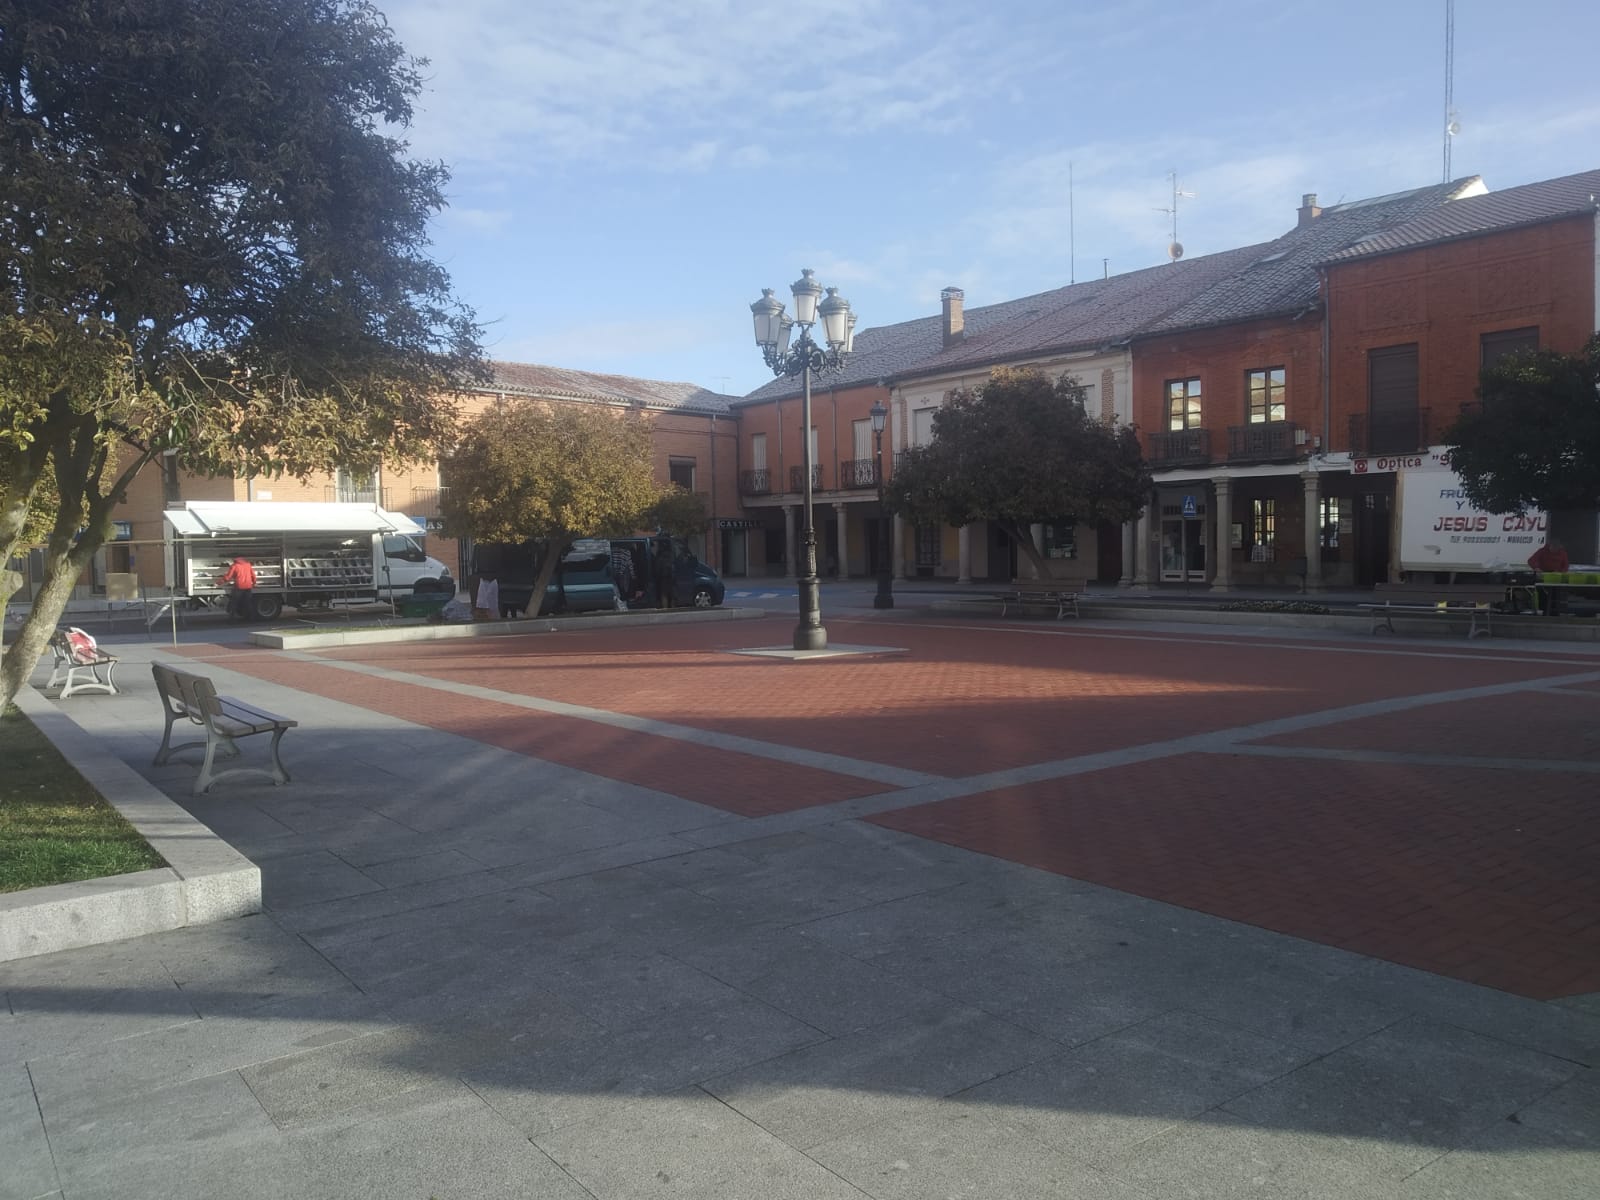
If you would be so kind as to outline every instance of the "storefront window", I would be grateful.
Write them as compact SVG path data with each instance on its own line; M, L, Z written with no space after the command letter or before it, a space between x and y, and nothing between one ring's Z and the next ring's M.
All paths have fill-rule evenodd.
M1075 522L1071 520L1054 522L1042 525L1044 557L1051 559L1077 559L1077 548L1075 538Z

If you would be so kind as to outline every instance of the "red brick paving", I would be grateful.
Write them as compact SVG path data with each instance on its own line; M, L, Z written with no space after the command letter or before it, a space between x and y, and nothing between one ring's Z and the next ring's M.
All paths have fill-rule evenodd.
M1188 755L910 808L872 818L880 825L1227 918L1542 999L1600 990L1600 831L1594 775L1541 772L1536 787L1515 773L1321 761L1306 765L1250 756Z
M1204 755L1167 759L890 813L878 823L1158 899L1541 998L1600 989L1600 838L1595 775ZM1518 647L1407 646L1393 654L1244 635L949 626L917 621L829 621L832 641L906 646L909 655L795 664L727 655L730 648L787 643L791 622L787 619L349 648L331 657L956 777L1363 702L1600 669L1600 659ZM605 776L668 790L748 816L889 790L884 785L400 683L260 653L194 648L251 674ZM1572 723L1591 684L1556 696L1539 692L1431 706L1274 739L1277 744L1502 754L1510 743L1537 757L1590 758L1592 731Z
M1531 759L1572 762L1600 762L1600 712L1593 701L1570 690L1563 692L1523 692L1513 696L1485 698L1432 705L1403 713L1345 722L1264 740L1265 744ZM1594 790L1600 794L1600 778L1594 777Z
M950 776L961 776L1227 728L1272 718L1429 690L1484 685L1555 674L1571 665L1483 656L1422 655L1395 660L1383 656L1321 652L1307 644L1258 647L1240 640L1102 637L1087 631L919 627L915 622L830 621L830 640L907 647L909 655L799 663L727 655L726 649L786 643L792 624L787 618L725 624L441 642L352 647L329 653L331 657L530 695Z

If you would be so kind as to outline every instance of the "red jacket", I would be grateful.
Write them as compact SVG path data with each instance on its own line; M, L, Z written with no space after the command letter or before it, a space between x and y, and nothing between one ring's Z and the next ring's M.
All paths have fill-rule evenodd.
M220 582L225 583L231 583L242 589L253 589L255 581L255 573L253 567L248 561L241 559L232 563Z
M1569 556L1564 548L1555 548L1545 545L1536 550L1528 561L1529 567L1536 572L1547 573L1567 572L1570 568Z

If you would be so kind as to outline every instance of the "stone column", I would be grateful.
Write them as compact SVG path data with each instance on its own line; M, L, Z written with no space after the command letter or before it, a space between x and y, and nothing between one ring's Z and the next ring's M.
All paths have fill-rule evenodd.
M904 548L906 528L905 521L897 515L892 518L892 570L894 579L907 579Z
M1150 578L1152 514L1156 513L1157 499L1153 496L1147 503L1144 511L1135 521L1133 572L1133 587L1148 588L1151 582Z
M1122 549L1122 565L1118 586L1123 588L1132 587L1134 580L1136 549L1138 542L1138 521L1123 522L1121 527Z
M1320 538L1321 529L1320 514L1320 475L1314 471L1307 471L1302 476L1304 492L1304 528L1306 559L1306 571L1305 586L1307 591L1319 591L1323 589Z
M1231 479L1227 477L1218 477L1213 480L1215 492L1215 531L1212 548L1214 571L1211 586L1212 590L1226 591L1231 589L1231 515Z
M958 531L958 583L972 583L971 566L971 558L970 525L962 525Z
M785 551L784 574L791 577L796 575L798 562L796 527L797 510L795 505L783 505L785 532Z
M837 543L837 578L842 580L848 578L849 545L848 540L848 511L846 503L840 502L834 505L836 517Z

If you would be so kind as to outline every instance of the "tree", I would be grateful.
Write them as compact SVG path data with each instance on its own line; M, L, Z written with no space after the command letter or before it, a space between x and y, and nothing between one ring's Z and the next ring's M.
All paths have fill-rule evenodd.
M513 401L493 404L466 425L444 468L449 489L440 497L446 535L489 542L540 542L539 569L527 611L537 615L560 554L574 538L623 536L637 529L660 496L652 475L653 452L649 424L636 415L588 405Z
M0 497L0 562L16 549L42 479L52 473L61 499L45 541L46 575L28 620L0 667L0 696L12 697L36 661L81 572L109 535L111 514L140 470L170 449L185 470L212 474L294 476L429 458L455 427L451 385L482 376L477 324L426 253L426 221L444 205L444 167L410 160L395 134L408 124L424 64L405 55L377 10L363 0L0 0Z
M1512 513L1534 508L1552 511L1600 508L1600 334L1595 334L1579 353L1570 355L1548 350L1511 355L1481 371L1477 404L1465 411L1444 435L1452 466L1474 506L1492 513Z
M705 497L675 484L669 484L644 516L641 527L683 537L688 537L705 532L709 517Z
M985 519L1003 528L1042 578L1048 571L1028 529L1032 523L1068 519L1085 524L1130 521L1142 511L1152 485L1134 429L1097 420L1084 412L1084 388L1066 375L1053 383L1035 370L996 369L981 388L959 390L933 415L933 442L905 451L884 488L890 510L914 523L962 525Z

